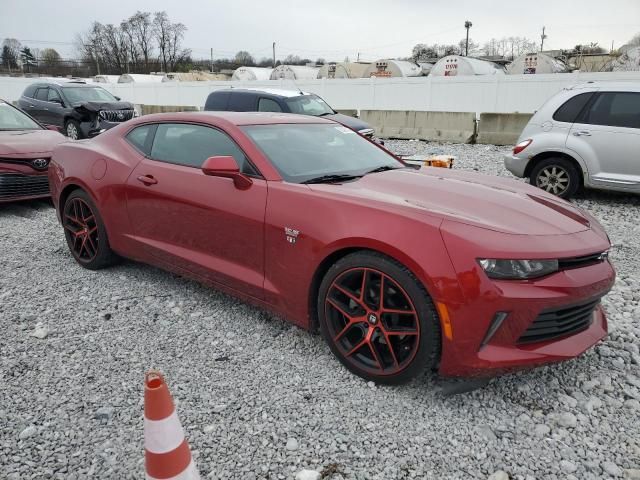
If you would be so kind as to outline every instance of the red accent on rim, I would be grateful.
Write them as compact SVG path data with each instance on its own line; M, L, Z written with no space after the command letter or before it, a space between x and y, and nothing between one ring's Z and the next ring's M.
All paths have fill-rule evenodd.
M88 263L94 259L98 252L98 227L93 213L90 206L83 200L79 198L75 198L66 203L63 215L63 225L70 248L75 258L82 262Z
M399 284L388 275L376 269L359 267L345 271L337 277L328 289L325 299L325 314L329 335L346 360L358 368L374 375L393 375L401 371L409 365L418 351L420 336L420 326L416 310L409 296Z

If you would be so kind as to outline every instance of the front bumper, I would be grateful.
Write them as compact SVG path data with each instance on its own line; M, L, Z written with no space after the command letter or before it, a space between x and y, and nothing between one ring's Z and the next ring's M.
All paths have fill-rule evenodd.
M441 375L470 377L499 375L513 371L566 360L577 357L607 335L607 323L604 310L600 304L590 311L590 316L580 327L554 337L526 343L527 332L551 311L566 311L595 301L608 293L615 281L615 272L608 258L574 268L565 269L542 278L529 280L491 280L481 269L475 257L479 253L484 258L501 257L495 253L502 250L505 257L517 258L517 254L509 251L507 244L500 245L501 234L490 234L495 251L483 252L479 247L471 248L473 230L452 226L442 233L456 276L461 295L454 302L435 298L437 302L446 304L449 317L451 338L443 334L440 370ZM551 236L546 240L524 236L507 240L512 249L522 249L526 258L572 258L607 250L610 246L604 233L599 231L599 226L593 224L592 229L572 234ZM499 312L508 314L492 336L490 328Z
M503 158L504 162L505 168L509 171L514 175L521 178L525 176L525 172L529 159L525 158L520 158L511 154L505 154Z
M80 128L82 133L85 138L91 138L96 136L103 132L123 123L121 122L112 122L99 118L95 121L85 122L80 122Z

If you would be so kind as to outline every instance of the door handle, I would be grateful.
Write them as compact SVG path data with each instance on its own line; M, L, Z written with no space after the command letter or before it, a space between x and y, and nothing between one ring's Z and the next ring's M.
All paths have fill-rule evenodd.
M148 175L137 176L137 180L147 186L153 185L158 183L158 181L153 177L154 176Z
M577 131L572 134L575 136L591 136L591 133L588 131Z

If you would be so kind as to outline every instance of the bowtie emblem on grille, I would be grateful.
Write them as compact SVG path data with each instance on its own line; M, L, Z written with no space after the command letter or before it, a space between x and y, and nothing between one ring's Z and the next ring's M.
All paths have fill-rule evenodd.
M285 227L284 229L287 241L292 244L296 244L297 238L300 232L297 230L289 227Z

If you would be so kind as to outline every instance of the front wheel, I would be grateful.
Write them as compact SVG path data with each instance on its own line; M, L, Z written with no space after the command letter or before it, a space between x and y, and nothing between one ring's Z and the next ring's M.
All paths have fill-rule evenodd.
M572 162L564 158L549 158L541 161L532 169L530 177L531 183L539 188L564 199L570 198L577 192L580 187L580 176L578 170Z
M68 247L76 261L85 268L92 270L96 270L107 267L117 262L118 258L109 245L106 229L101 217L94 203L87 193L81 190L74 190L65 201L62 213L62 222Z
M321 283L317 304L317 311L321 333L332 351L344 366L357 375L377 383L392 384L404 383L426 370L434 368L439 358L440 348L440 325L434 305L423 286L408 269L390 258L374 252L363 251L347 255L331 267Z
M83 138L82 132L78 122L74 120L68 120L65 125L65 132L66 136L70 139L75 140Z

